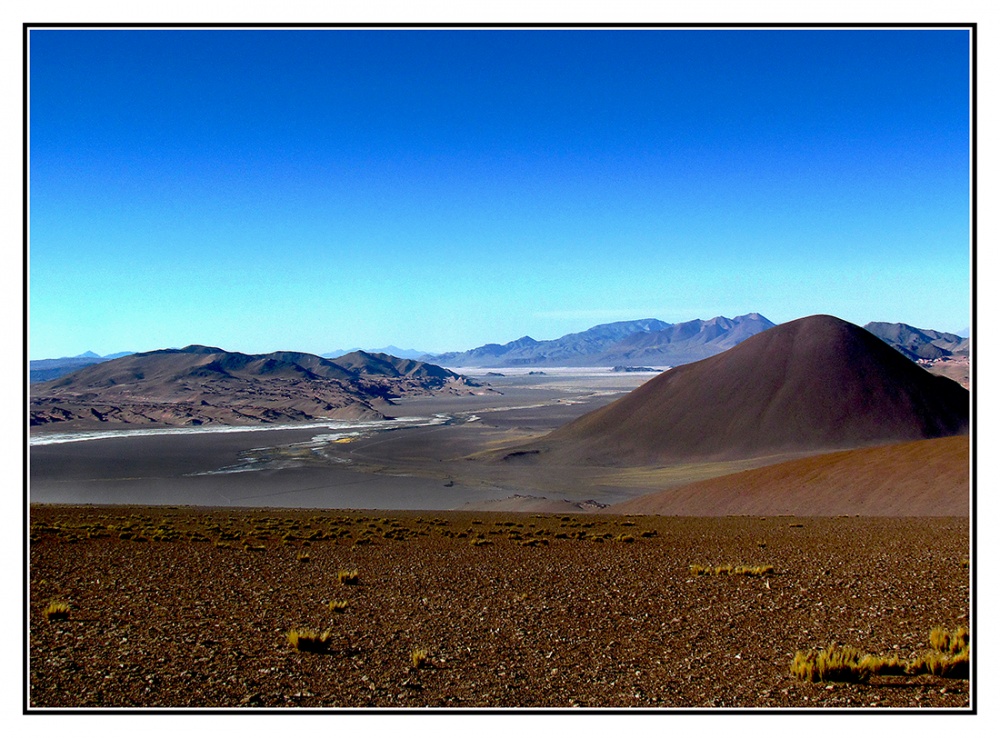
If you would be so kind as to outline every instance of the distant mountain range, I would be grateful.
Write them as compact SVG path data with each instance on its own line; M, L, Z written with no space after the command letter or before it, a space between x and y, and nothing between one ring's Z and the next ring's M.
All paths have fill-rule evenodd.
M32 360L29 365L30 379L31 383L46 381L60 377L87 366L130 355L134 352L121 352L105 356L101 356L89 351L74 357L66 357L54 359Z
M58 423L77 428L107 423L124 425L133 424L202 425L216 423L236 425L335 418L352 419L379 419L385 417L372 403L390 403L393 398L423 394L478 392L478 384L442 367L387 355L356 352L342 356L336 362L311 354L287 351L252 356L194 344L182 349L168 349L135 354L86 366L66 376L31 386L30 423L35 426Z
M751 336L775 325L756 312L730 319L723 317L672 324L651 318L598 325L583 332L566 335L558 339L537 341L528 335L504 345L489 344L467 351L423 356L424 360L455 367L576 366L622 366L636 363L670 365L690 363L722 352Z
M346 350L336 350L322 354L322 358L330 358L335 359L344 355L361 351L371 354L385 354L400 358L415 359L420 359L424 356L430 355L426 352L415 349L404 349L391 345L384 347L364 349L357 347Z
M556 339L539 341L528 336L503 344L487 344L470 350L435 354L392 346L364 351L356 349L327 352L319 358L335 359L356 353L379 354L459 368L467 367L490 368L528 366L613 367L647 366L663 368L691 363L722 353L752 336L774 327L774 323L757 312L731 318L720 316L707 320L695 320L674 324L651 318L597 325L583 332L568 334ZM926 362L949 357L969 357L970 338L928 329L919 329L903 323L870 322L863 327L912 360ZM90 352L74 357L30 361L30 379L32 383L55 379L87 366L130 355L128 351L102 357Z

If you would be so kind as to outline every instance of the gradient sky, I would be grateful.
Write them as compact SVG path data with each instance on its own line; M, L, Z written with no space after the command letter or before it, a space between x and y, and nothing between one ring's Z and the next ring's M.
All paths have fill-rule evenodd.
M451 30L35 30L30 32L30 359L203 344L252 353L286 349L316 352L391 344L431 351L460 350L521 337L553 338L603 322L653 317L672 322L757 311L776 322L827 312L859 324L878 319L957 333L970 324L969 37L965 30Z

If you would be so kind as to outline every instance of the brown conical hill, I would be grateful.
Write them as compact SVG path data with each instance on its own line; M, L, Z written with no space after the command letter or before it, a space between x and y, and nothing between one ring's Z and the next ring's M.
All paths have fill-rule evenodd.
M792 321L753 336L725 353L665 372L614 403L579 418L539 440L536 447L567 463L616 464L657 464L730 459L842 449L961 434L968 431L969 392L954 382L928 373L864 329L831 316L819 315Z
M968 436L953 436L892 445L872 447L816 455L719 477L643 496L613 506L606 511L616 513L696 516L763 515L829 516L836 515L889 516L968 516L970 496L970 444Z

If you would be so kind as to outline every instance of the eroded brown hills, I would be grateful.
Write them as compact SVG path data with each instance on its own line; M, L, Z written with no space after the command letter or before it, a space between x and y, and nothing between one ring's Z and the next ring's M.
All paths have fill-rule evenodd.
M101 424L201 425L215 423L237 425L332 418L351 419L383 419L382 409L396 397L418 394L477 391L478 385L447 369L384 355L350 354L343 364L301 352L276 352L264 355L250 355L197 345L179 349L169 349L136 354L84 368L67 376L31 386L30 419L32 427L56 423L65 428Z
M696 516L744 515L782 515L821 516L848 515L877 516L969 516L970 446L968 435L941 438L822 454L723 476L643 496L611 507L607 511L623 514L689 515Z
M754 336L725 353L663 373L616 402L577 419L539 440L531 449L559 463L641 465L736 459L837 450L967 433L969 420L969 392L954 381L928 373L866 330L832 316L817 315L786 323Z

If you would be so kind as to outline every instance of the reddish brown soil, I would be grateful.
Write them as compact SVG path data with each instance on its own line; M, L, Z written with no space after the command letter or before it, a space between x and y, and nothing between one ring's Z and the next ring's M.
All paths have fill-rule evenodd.
M929 373L864 329L831 316L814 316L786 323L756 335L720 355L662 373L618 401L587 414L542 438L533 447L553 458L581 463L639 465L749 458L783 453L820 452L961 434L968 431L969 392L954 382Z
M608 512L668 515L866 515L968 516L970 492L970 445L968 435L818 455L719 477L637 498L611 507Z
M793 653L837 641L875 653L911 658L925 651L932 627L969 625L968 519L783 518L681 518L475 513L392 514L306 511L32 506L30 558L30 707L74 707L713 707L835 708L885 707L969 707L969 681L931 677L882 677L861 685L803 683L790 676ZM332 630L330 653L298 653L286 642L287 629L303 626ZM690 564L767 563L777 570L770 577L693 576ZM55 598L70 604L68 621L47 621L42 610ZM340 585L337 571L357 568L361 580L356 586ZM420 669L411 667L410 653L425 648L429 659ZM346 612L333 615L326 606L331 599L348 600ZM490 545L470 545L478 535Z

